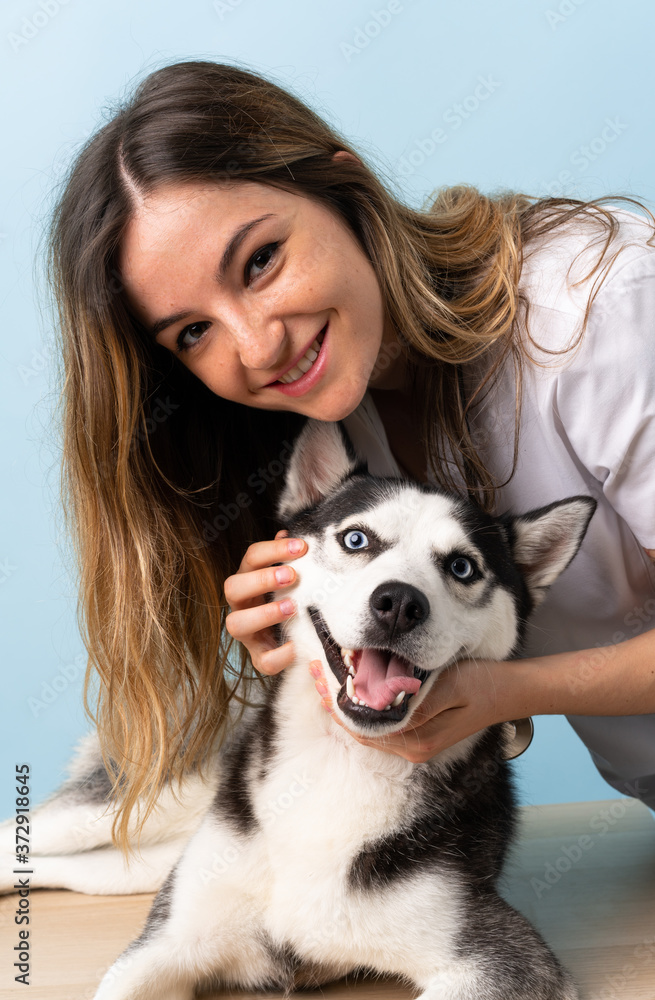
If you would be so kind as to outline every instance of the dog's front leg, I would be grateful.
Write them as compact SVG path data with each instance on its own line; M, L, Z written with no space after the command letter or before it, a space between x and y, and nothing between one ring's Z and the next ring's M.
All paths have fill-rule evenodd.
M191 1000L196 987L221 983L254 988L276 980L276 955L267 947L260 917L262 902L266 897L267 868L265 858L259 851L257 834L240 836L226 823L210 812L192 839L155 898L142 933L123 953L106 974L98 989L95 1000Z
M579 1000L579 993L571 977L532 925L493 890L478 893L469 900L469 910L465 915L462 929L453 951L444 962L443 954L435 965L434 975L425 978L421 984L425 990L416 1000Z
M135 941L112 966L105 975L95 996L95 1000L152 1000L192 1000L195 991L193 982L178 969L173 967L162 942L142 945Z

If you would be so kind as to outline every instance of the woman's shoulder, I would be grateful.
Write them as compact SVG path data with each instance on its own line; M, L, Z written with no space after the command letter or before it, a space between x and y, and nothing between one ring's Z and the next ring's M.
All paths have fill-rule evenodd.
M590 295L595 293L594 301L620 295L625 283L629 282L636 273L655 273L655 228L648 217L618 206L606 207L616 221L615 232L609 240L609 225L604 223L602 214L592 207L587 214L580 214L555 228L545 235L526 245L519 287L532 308L543 309L577 318L586 308Z

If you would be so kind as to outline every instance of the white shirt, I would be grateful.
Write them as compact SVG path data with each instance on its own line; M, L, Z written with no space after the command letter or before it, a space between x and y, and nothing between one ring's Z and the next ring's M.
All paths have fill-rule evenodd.
M529 624L523 656L541 655L618 643L655 626L655 567L643 548L655 548L655 249L646 243L651 234L647 219L619 207L611 209L620 221L619 231L603 260L607 263L616 248L626 246L612 264L591 306L587 327L579 348L554 358L540 351L535 356L549 365L545 370L528 361L525 366L517 469L509 484L499 490L497 510L521 513L576 494L592 495L599 503L577 556L552 587ZM562 348L571 342L580 328L587 300L604 267L576 288L570 286L590 270L601 251L605 236L600 227L587 228L578 221L559 228L527 249L519 286L530 302L528 325L533 338L541 347ZM472 417L472 433L487 467L502 482L511 468L514 434L514 374L511 364ZM342 422L355 448L375 475L400 474L371 396L367 393L357 409ZM581 250L567 282L567 270Z

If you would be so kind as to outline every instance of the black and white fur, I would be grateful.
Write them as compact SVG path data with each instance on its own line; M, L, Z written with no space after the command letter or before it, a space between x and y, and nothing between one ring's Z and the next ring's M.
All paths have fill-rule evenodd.
M86 743L69 784L34 816L36 885L63 885L89 892L143 891L161 884L144 929L102 979L95 1000L192 1000L196 986L290 990L327 982L358 968L403 977L422 991L421 1000L575 1000L579 995L570 977L529 922L501 898L495 887L515 830L515 797L507 757L510 727L498 723L420 764L359 744L323 710L307 668L310 660L321 659L335 708L345 728L362 735L393 733L405 727L442 669L462 657L501 660L517 654L527 616L576 554L596 504L589 497L574 497L519 517L491 517L433 487L371 476L350 452L338 425L309 421L296 443L278 509L291 534L307 539L308 551L294 563L299 579L291 591L299 609L284 628L297 650L296 662L276 677L268 698L248 714L219 757L213 780L193 779L145 825L141 860L129 869L109 845L110 810L106 810L96 744ZM370 708L349 698L343 650L382 650L422 685L390 708ZM72 825L83 831L76 843L65 835Z

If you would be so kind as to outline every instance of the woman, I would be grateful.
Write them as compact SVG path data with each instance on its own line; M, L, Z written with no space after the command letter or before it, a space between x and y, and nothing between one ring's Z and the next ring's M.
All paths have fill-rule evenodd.
M428 212L413 211L396 200L343 140L300 101L266 80L236 67L188 61L153 72L84 148L73 166L54 216L50 242L52 285L59 309L64 375L64 488L81 571L80 623L99 683L94 710L120 809L115 835L123 845L137 798L152 806L163 781L191 769L224 734L232 703L293 661L291 643L276 648L271 626L294 611L283 590L295 576L286 565L306 544L275 535L272 512L292 440L306 417L341 421L374 471L398 472L467 492L488 510L510 501L520 511L573 492L591 492L604 502L597 534L575 561L588 576L551 632L551 654L509 664L459 664L439 680L408 731L372 745L422 761L484 725L540 712L568 712L608 780L623 788L627 779L655 772L635 729L654 742L653 634L647 631L655 574L645 550L655 545L652 503L631 523L626 496L638 501L655 445L648 392L655 368L636 312L620 329L626 344L609 357L628 384L605 392L612 404L633 394L621 418L604 415L598 384L607 374L607 337L585 337L585 326L607 274L612 308L643 309L653 286L652 228L638 216L568 199L535 199L507 192L490 199L469 188L441 189ZM577 456L566 429L580 423L574 386L591 372L583 393L581 440L610 445L612 468L603 474L600 457ZM601 671L595 662L606 622L620 620L636 605L643 610L638 634L603 650ZM527 314L545 309L568 316L567 323L540 323L547 343L531 342ZM600 573L618 561L602 618L594 615ZM561 291L578 249L585 265L581 293ZM552 480L563 462L579 473L577 490ZM627 791L655 804L655 784ZM543 428L556 417L562 431L554 445ZM600 714L632 727L610 733ZM546 474L538 496L530 459ZM530 632L533 658L544 625ZM574 357L586 364L553 375ZM631 773L618 769L625 746ZM279 601L264 603L266 593L280 589ZM593 353L602 339L600 369Z

